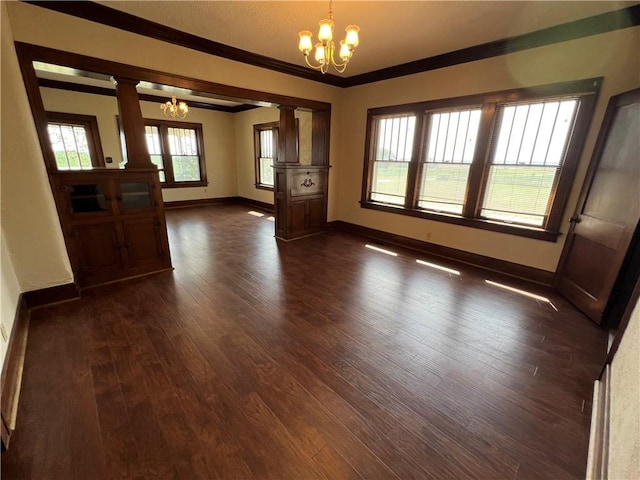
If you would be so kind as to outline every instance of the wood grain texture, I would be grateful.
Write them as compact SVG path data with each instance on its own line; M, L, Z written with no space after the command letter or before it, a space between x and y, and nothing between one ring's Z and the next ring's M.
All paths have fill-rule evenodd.
M397 247L397 258L367 249L363 238L335 230L288 243L274 239L274 222L248 214L250 206L223 205L207 208L177 209L166 212L175 270L83 292L82 300L39 309L32 315L21 406L11 448L2 455L2 478L88 478L449 479L562 479L585 478L592 386L606 354L607 335L560 297L534 286L529 289L549 297L554 305L490 286L479 272L462 268L460 276L419 265L416 258L438 263L439 259Z

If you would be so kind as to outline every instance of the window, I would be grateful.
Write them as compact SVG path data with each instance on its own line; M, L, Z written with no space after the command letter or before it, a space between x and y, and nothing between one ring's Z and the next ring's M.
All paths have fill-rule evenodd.
M278 129L279 121L269 123L254 125L254 144L255 158L256 188L273 189L274 183L274 172L272 167L277 158Z
M47 128L49 137L55 157L57 169L61 171L68 170L88 170L105 165L102 151L96 117L92 116L52 112L47 112L48 123Z
M200 124L145 119L145 138L152 163L158 167L160 179L163 187L178 187L201 186L207 185L204 155L202 144L202 128Z
M554 185L561 168L570 130L573 125L578 102L575 98L570 100L500 106L497 140L490 161L482 208L480 214L485 218L542 227L549 213Z
M376 140L374 152L371 197L372 201L378 201L383 203L403 205L405 201L409 163L412 157L413 139L415 129L416 117L412 115L396 115L396 116L377 118L375 136Z
M602 79L598 78L558 84L394 107L378 108L369 111L362 207L415 216L552 241L556 239L588 126Z
M481 109L433 113L428 115L429 119L428 136L425 151L421 165L422 170L418 198L418 208L423 209L458 214L462 214L469 172L475 150L481 113Z

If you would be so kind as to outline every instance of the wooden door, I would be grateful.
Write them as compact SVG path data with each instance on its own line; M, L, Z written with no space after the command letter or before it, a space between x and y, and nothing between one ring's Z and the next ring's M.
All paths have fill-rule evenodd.
M596 323L602 323L602 316L623 263L640 218L640 127L640 89L612 97L598 139L590 168L575 215L571 219L572 225L560 260L557 277L557 289Z

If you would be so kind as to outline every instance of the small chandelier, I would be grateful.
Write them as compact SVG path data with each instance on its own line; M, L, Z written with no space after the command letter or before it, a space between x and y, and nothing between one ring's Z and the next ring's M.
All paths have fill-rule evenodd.
M176 95L172 96L172 100L160 105L160 107L163 112L165 116L174 118L183 119L185 118L188 112L188 105L182 101L178 103L176 100Z
M358 46L359 42L358 32L360 31L359 27L355 25L349 25L346 29L346 35L345 39L340 41L339 56L343 63L336 62L334 58L335 46L333 39L333 32L335 24L333 20L332 5L332 1L329 1L329 7L328 18L319 22L320 29L318 35L319 42L315 46L315 60L318 64L314 65L309 61L309 54L312 49L312 33L309 31L303 31L299 32L299 49L304 55L305 61L309 67L319 70L324 74L328 71L329 65L332 64L338 73L343 73L347 65L353 54L354 49Z

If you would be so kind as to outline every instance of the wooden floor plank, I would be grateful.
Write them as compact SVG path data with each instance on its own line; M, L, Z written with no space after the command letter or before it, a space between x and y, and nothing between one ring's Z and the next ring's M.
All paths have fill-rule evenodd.
M452 266L447 261L396 248L397 258L366 249L363 238L332 231L292 242L278 242L273 236L273 222L250 215L244 206L224 205L168 211L167 216L174 271L85 291L79 301L39 309L32 317L17 428L8 451L2 454L2 474L5 479L89 478L378 479L582 479L585 473L592 385L606 353L606 334L551 290L468 268L455 275L416 264L416 258ZM546 297L555 305L498 288L484 281L493 279Z

